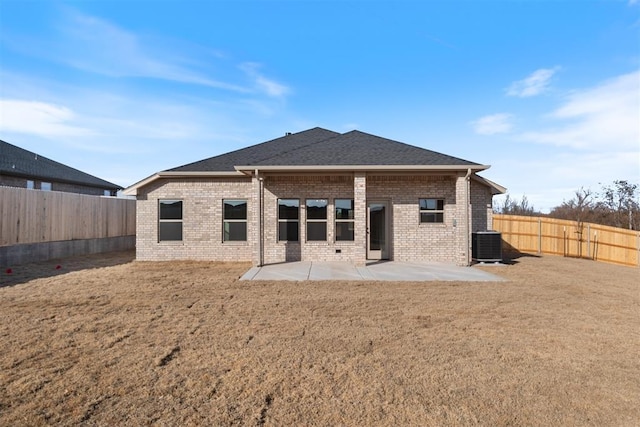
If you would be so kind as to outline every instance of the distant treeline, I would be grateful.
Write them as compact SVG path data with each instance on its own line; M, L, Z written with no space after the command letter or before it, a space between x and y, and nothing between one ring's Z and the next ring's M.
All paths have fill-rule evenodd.
M578 223L587 222L634 230L640 230L640 192L637 184L633 184L625 180L616 180L612 184L603 186L600 192L595 192L590 189L581 188L575 191L573 198L551 209L549 215L539 213L524 195L520 201L512 199L508 194L502 204L498 204L494 209L496 213L511 215L542 216L577 221Z

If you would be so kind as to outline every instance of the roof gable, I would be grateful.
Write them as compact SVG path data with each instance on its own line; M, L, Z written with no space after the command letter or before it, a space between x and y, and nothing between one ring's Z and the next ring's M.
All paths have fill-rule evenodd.
M40 180L48 180L58 182L64 182L113 190L121 189L122 187L73 168L0 140L0 174L18 176L29 178L36 178Z

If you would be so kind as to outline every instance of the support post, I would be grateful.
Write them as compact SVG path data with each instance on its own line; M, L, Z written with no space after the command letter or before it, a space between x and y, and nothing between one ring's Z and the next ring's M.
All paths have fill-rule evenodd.
M542 231L541 218L538 218L538 255L541 255L542 253Z

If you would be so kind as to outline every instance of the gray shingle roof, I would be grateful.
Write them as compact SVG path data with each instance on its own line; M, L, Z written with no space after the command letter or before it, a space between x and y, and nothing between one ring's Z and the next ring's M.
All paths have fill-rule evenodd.
M273 159L286 154L331 138L341 134L317 127L305 131L289 135L248 147L228 153L206 159L167 170L169 171L191 172L220 171L235 171L234 167L261 164L269 159Z
M112 190L117 190L122 188L122 187L55 161L0 140L0 174L18 176L26 178L48 181L70 183Z
M314 128L309 130L289 135L256 145L168 170L174 172L234 171L235 166L338 166L399 165L470 166L477 166L479 164L440 153L358 131L353 131L342 134L320 128Z

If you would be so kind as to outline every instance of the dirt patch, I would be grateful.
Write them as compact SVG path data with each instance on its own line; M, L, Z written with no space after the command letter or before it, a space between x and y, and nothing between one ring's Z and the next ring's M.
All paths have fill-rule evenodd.
M507 267L479 267L510 280L503 282L238 282L249 265L188 262L147 263L131 261L131 254L114 255L107 266L60 271L50 278L39 272L33 279L26 275L0 289L0 425L95 424L244 425L637 425L640 419L640 298L637 269L557 257L526 257Z

